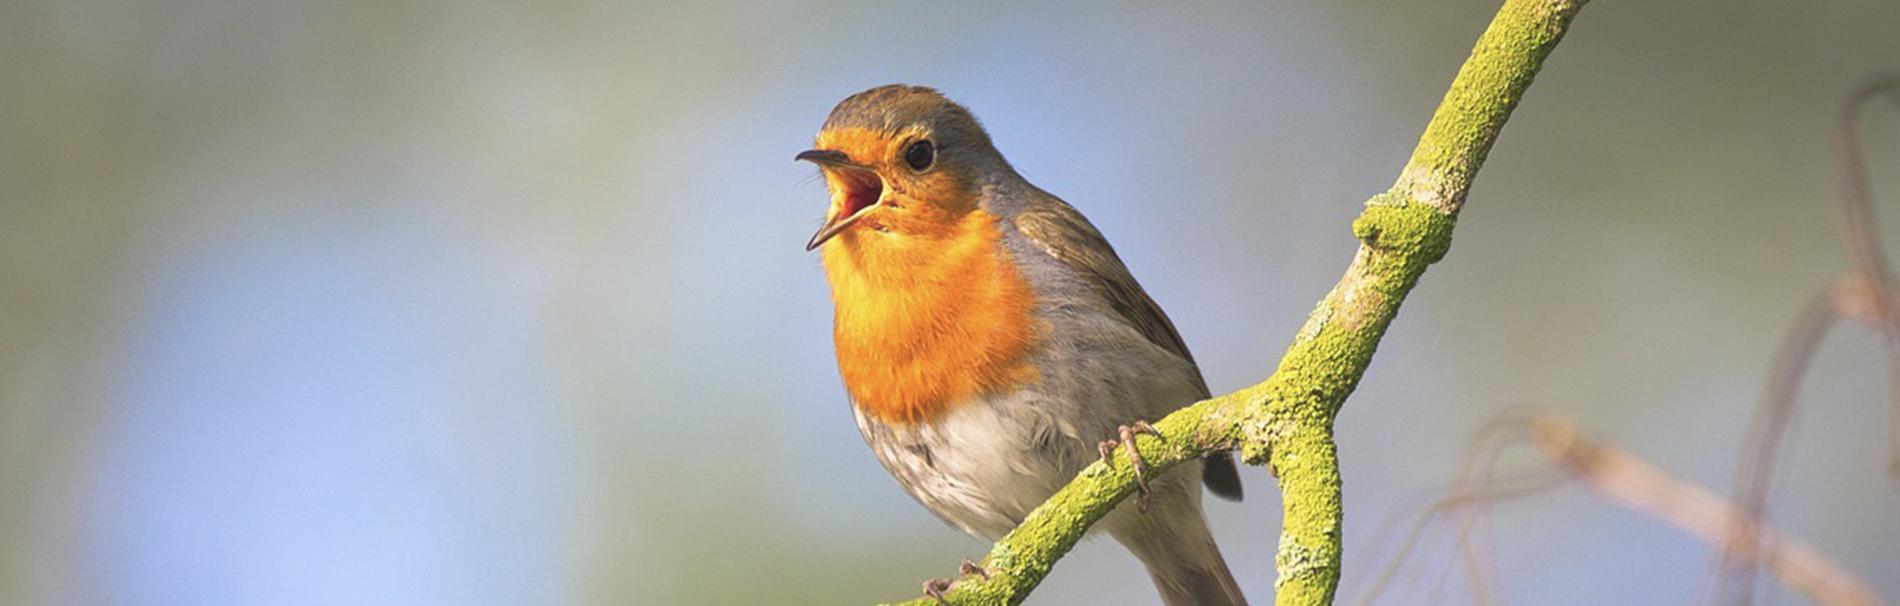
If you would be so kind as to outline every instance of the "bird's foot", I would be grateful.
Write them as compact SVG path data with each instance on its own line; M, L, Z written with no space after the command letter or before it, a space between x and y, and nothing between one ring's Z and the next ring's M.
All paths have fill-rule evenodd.
M1146 465L1135 446L1135 435L1144 434L1160 437L1159 432L1151 425L1144 421L1137 421L1133 424L1120 426L1117 431L1118 439L1105 440L1097 444L1103 463L1112 465L1111 456L1114 449L1119 445L1126 444L1128 456L1135 479L1138 493L1137 500L1139 510L1145 512L1147 508L1147 499L1149 491L1146 481Z
M943 595L953 586L953 581L940 578L934 578L924 582L923 586L923 590L926 595L936 599L940 604L949 604Z
M934 578L924 583L923 587L925 594L935 599L940 603L948 603L944 595L957 581L939 578ZM974 561L966 557L961 560L958 571L960 576L976 575L985 580L990 578L989 572Z
M984 580L989 580L990 576L989 572L976 562L968 558L964 558L959 564L959 575L969 575L973 574L978 576Z

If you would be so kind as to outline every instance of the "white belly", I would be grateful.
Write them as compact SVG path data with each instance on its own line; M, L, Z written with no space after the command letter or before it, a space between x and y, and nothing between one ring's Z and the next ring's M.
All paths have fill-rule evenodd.
M856 411L859 429L881 463L911 495L942 519L973 535L996 540L1013 528L1034 508L1061 487L1095 457L1094 444L1108 433L1099 429L1091 433L1037 412L1049 410L1045 403L1029 401L1040 397L1029 390L960 404L931 424L889 425Z

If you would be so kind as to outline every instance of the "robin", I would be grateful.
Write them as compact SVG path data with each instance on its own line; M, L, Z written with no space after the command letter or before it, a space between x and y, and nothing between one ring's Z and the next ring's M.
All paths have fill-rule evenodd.
M815 139L816 148L795 155L820 167L832 199L823 224L806 247L820 250L835 305L834 337L837 362L862 436L883 465L909 494L945 521L973 535L996 540L1117 442L1154 429L1146 423L1210 394L1181 336L1157 304L1145 293L1101 234L1074 207L1028 182L1011 167L971 112L931 88L891 84L849 96L834 108ZM1106 531L1142 561L1166 605L1244 605L1243 596L1220 554L1202 514L1200 485L1225 498L1239 500L1242 488L1232 459L1224 453L1141 479L1142 496L1134 508L1125 503L1094 527ZM924 589L938 596L949 584L935 579Z

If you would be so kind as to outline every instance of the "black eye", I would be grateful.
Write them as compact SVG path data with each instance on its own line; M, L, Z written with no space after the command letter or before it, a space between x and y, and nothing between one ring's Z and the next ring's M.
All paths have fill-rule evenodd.
M934 161L935 155L934 145L928 140L920 140L910 145L906 150L904 156L905 161L914 171L923 171L930 167Z

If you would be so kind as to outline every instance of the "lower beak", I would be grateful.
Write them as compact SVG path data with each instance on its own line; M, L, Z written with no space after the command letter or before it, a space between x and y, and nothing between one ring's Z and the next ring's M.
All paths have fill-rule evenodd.
M862 210L846 216L841 216L829 220L814 234L805 247L805 251L812 251L853 224L865 214Z

